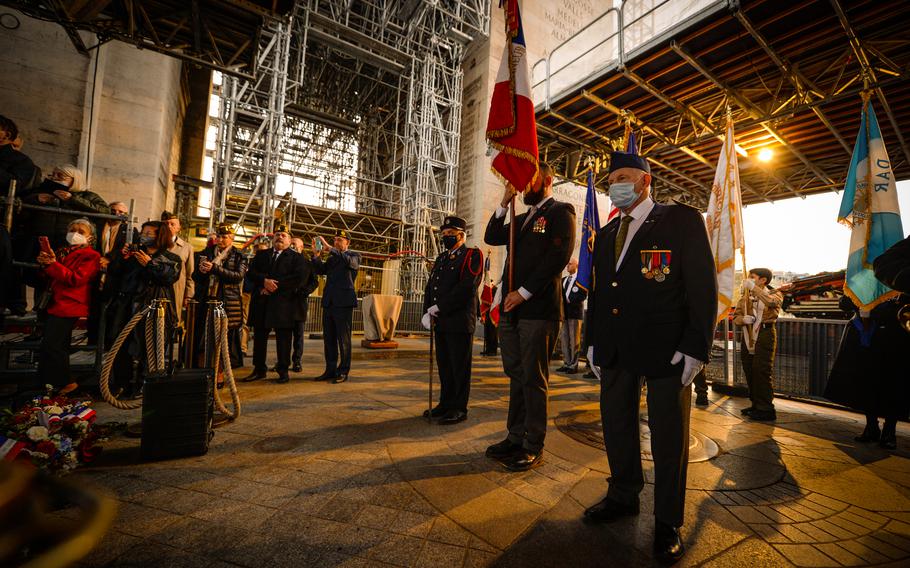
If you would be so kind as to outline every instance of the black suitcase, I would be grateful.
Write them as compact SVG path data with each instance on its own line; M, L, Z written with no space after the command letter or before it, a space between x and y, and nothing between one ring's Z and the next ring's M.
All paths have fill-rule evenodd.
M143 460L157 460L206 454L213 434L214 369L209 368L197 369L178 369L168 372L156 373L146 376L143 391L141 453Z

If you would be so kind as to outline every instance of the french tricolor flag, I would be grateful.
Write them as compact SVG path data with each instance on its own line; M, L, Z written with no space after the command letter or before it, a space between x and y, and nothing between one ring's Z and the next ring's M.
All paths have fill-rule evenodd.
M24 442L0 436L0 461L13 461L26 445Z
M505 6L506 42L492 97L486 133L487 140L493 149L492 170L503 183L519 192L523 192L532 186L538 175L538 144L534 106L531 95L530 76L518 0L501 0L499 4Z

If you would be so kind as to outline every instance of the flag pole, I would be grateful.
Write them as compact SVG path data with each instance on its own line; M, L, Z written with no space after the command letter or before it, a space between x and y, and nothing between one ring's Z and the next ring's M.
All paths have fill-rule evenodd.
M510 203L509 210L510 227L509 234L509 264L508 268L509 284L509 292L514 291L514 268L515 246L516 231L515 230L515 218L516 196L513 192Z

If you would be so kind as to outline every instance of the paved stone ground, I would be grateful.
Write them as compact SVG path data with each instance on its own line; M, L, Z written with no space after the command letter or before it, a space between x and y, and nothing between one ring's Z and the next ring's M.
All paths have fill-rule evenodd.
M334 385L303 380L322 372L321 342L307 341L304 372L282 386L270 380L241 385L243 415L238 422L217 429L210 453L201 457L153 463L139 463L137 439L111 438L97 463L74 474L77 479L109 489L120 502L119 516L105 540L83 563L88 566L468 566L638 566L651 564L653 471L647 461L641 516L610 525L589 527L579 520L585 507L599 500L606 490L607 460L595 441L562 432L568 423L596 422L598 384L575 376L551 375L551 419L544 464L529 473L509 473L482 455L486 446L503 438L508 388L498 359L476 357L469 420L451 428L427 424L419 415L427 407L427 340L405 339L397 353L355 352L354 370L348 384ZM692 429L714 440L721 447L718 457L690 465L684 538L690 551L679 565L732 566L852 566L872 564L910 565L910 428L899 425L899 450L890 452L852 442L863 425L859 415L788 401L778 401L779 420L773 424L743 422L738 412L748 401L712 394L708 409L692 409ZM99 405L99 420L138 421L138 415Z

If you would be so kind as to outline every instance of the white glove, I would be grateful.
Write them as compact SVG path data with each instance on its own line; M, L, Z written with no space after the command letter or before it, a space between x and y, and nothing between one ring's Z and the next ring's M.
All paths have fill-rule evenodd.
M742 316L743 323L747 325L752 325L755 321L755 316L749 315L746 315Z
M436 318L440 310L439 309L438 305L434 305L429 308L427 313L431 316Z
M590 368L597 378L599 380L601 380L601 375L600 368L594 364L595 357L594 354L594 345L588 347L586 357Z
M425 329L430 330L431 328L431 316L429 312L428 312L426 313L425 313L421 320L421 323Z
M743 288L750 291L754 288L755 284L755 281L750 278L748 278L743 281Z
M695 377L704 366L704 362L682 353L676 350L670 362L673 366L684 360L684 365L681 380L683 387L687 387L691 384Z

